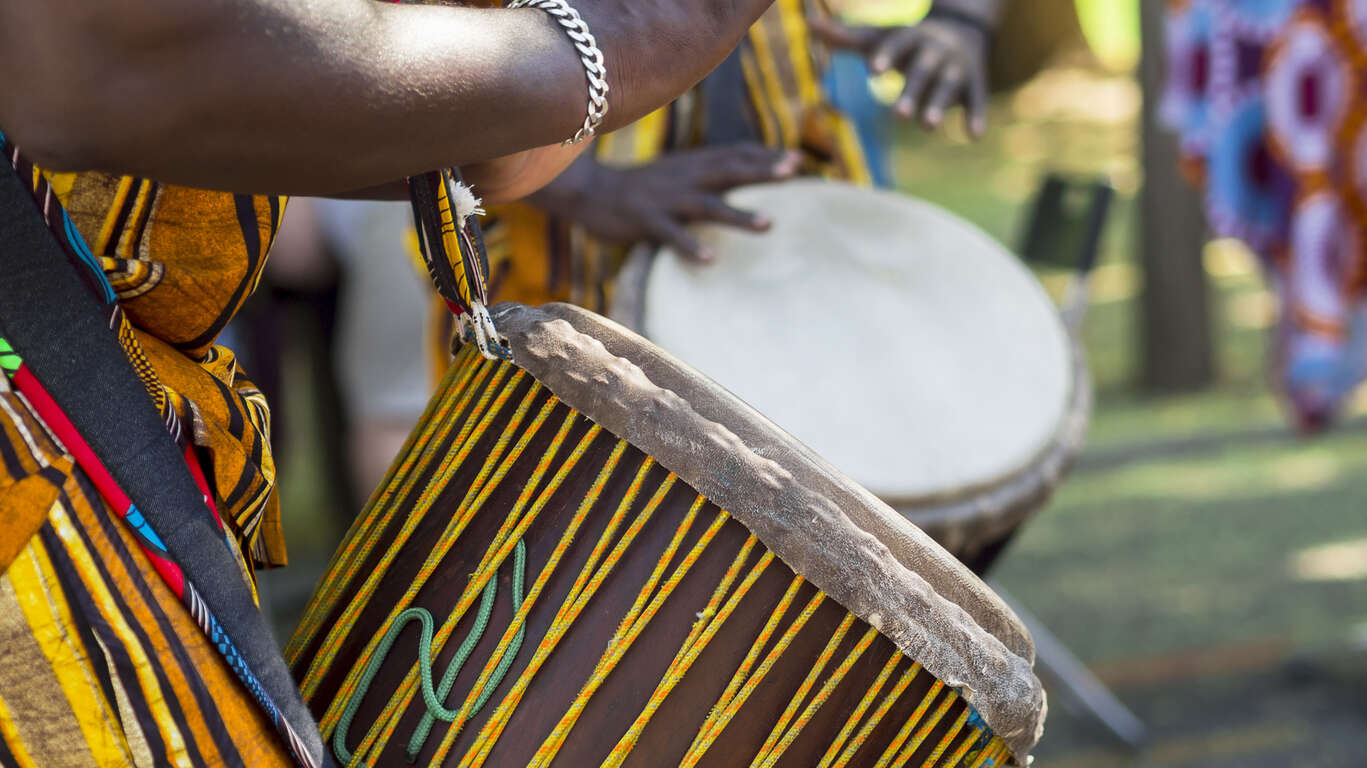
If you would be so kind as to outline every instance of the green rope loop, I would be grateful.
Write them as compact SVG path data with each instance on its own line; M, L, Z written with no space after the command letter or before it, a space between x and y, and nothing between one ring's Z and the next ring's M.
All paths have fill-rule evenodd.
M342 714L333 735L332 746L337 759L344 765L350 764L353 756L346 746L346 738L351 724L373 680L400 634L410 621L417 620L421 625L418 660L421 678L421 690L427 711L406 748L409 763L414 762L435 721L454 722L460 710L448 710L442 705L462 667L482 638L491 617L497 592L497 578L493 577L485 586L474 624L461 644L443 676L439 687L434 687L432 671L432 644L434 621L431 613L422 607L409 608L399 614L386 631ZM519 629L477 698L469 716L477 714L503 679L520 649L525 633L525 623ZM513 593L514 616L521 608L524 597L526 554L525 542L519 539L514 550Z
M469 713L469 717L475 716L482 708L504 677L520 649L525 633L525 623L519 628L476 700ZM407 755L410 763L415 762L419 752L426 740L436 719L449 723L455 719L457 712L445 710L429 701L428 708L408 744ZM520 610L524 597L524 585L526 550L525 543L519 539L514 552L514 568L512 577L513 605L514 615ZM462 646L443 677L436 698L443 702L446 698L466 658L475 645L471 642L469 650ZM427 684L430 689L430 678Z

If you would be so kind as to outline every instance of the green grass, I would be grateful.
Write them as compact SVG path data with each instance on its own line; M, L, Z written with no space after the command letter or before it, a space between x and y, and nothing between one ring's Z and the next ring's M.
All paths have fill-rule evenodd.
M1333 543L1367 541L1367 516L1362 515L1367 467L1367 434L1340 434L1310 446L1289 442L1249 446L1231 445L1208 455L1151 459L1115 469L1076 475L1050 507L1026 529L997 576L1088 661L1104 662L1155 656L1277 638L1294 648L1312 649L1346 636L1354 626L1367 620L1367 572L1337 581L1324 574L1327 556L1314 548Z

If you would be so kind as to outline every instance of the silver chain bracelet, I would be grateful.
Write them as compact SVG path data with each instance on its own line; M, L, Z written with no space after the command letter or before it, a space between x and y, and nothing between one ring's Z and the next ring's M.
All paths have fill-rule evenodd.
M513 0L504 6L509 9L528 7L542 10L554 18L570 37L580 56L588 82L588 94L587 113L582 127L570 138L564 141L565 145L577 144L594 136L609 108L607 99L608 87L604 56L588 26L577 11L564 0Z

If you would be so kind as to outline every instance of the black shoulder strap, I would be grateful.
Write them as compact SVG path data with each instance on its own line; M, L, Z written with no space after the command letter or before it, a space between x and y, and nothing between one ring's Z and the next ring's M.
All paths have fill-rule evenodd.
M228 641L263 691L252 691L279 728L285 724L298 736L289 744L303 764L324 765L327 760L315 722L303 702L268 627L255 605L235 558L222 537L176 445L106 321L100 307L48 227L32 196L6 158L0 158L0 334L4 335L151 526L227 637L211 637L217 647Z

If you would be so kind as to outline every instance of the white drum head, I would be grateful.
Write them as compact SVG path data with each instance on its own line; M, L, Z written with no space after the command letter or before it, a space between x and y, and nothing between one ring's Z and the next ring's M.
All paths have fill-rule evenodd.
M696 265L665 249L657 256L644 284L643 335L715 379L875 494L894 503L939 500L997 484L1024 469L1047 448L1063 423L1071 388L1071 349L1056 309L1029 271L999 244L973 226L935 206L902 196L817 179L737 189L729 198L736 206L762 211L775 222L763 236L712 225L694 230L718 257L713 265Z

